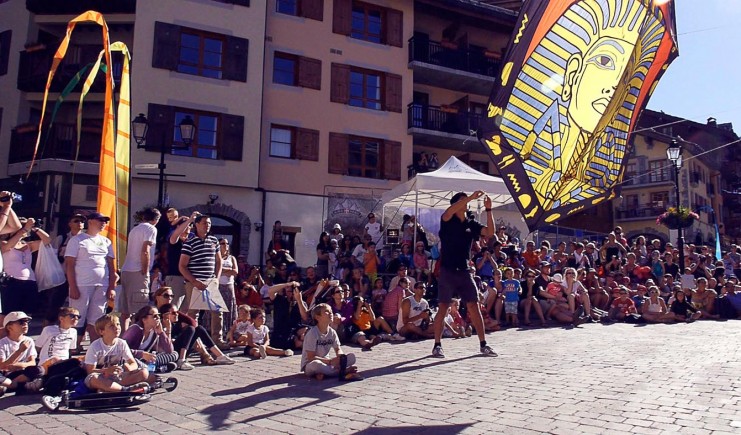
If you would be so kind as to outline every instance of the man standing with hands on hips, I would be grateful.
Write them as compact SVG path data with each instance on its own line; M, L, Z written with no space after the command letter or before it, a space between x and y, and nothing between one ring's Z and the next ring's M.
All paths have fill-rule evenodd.
M480 353L487 356L498 356L486 343L483 318L480 309L478 290L469 269L472 241L478 240L482 234L488 238L494 233L495 227L492 212L492 203L490 198L481 191L476 191L468 197L463 191L456 194L450 200L451 206L447 208L441 218L441 223L439 235L441 245L440 272L438 283L438 311L434 321L435 343L432 352L432 356L440 358L444 357L441 341L444 319L453 297L456 293L467 306L469 315L480 341ZM468 203L483 197L486 213L487 227L468 215Z

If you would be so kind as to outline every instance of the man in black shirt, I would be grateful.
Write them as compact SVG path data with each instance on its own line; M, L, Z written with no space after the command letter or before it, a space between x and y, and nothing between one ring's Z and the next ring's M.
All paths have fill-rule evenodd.
M480 307L478 290L469 269L469 265L472 242L484 235L487 239L493 235L494 229L491 199L481 191L476 191L470 197L462 192L456 194L450 199L451 205L442 215L439 234L441 246L440 275L438 282L438 313L435 317L434 327L435 335L435 343L431 354L436 357L444 357L441 342L444 318L455 292L466 303L467 309L480 341L480 350L483 355L492 356L498 356L486 343L484 325ZM483 197L488 226L485 226L468 215L468 203Z

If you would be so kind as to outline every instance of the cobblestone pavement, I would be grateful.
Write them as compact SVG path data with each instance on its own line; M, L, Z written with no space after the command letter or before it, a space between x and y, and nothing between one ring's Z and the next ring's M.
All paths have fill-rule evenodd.
M690 324L644 326L587 324L574 329L558 328L502 331L486 336L490 343L501 355L497 358L479 356L476 338L443 341L447 359L429 358L431 342L383 343L369 352L360 352L357 348L345 347L346 352L355 352L365 381L342 384L333 379L309 380L297 373L300 356L251 361L241 358L235 366L199 367L189 372L175 372L181 385L174 393L157 395L143 407L107 412L61 411L51 415L40 406L39 396L3 397L0 401L0 433L21 434L87 433L92 434L186 433L225 430L241 433L466 433L535 433L574 434L621 433L670 434L741 433L741 321L701 321Z

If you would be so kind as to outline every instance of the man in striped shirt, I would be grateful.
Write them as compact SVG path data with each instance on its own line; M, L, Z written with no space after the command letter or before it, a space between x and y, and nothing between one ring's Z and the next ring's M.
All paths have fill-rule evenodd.
M217 238L209 234L211 227L210 217L206 215L201 215L195 218L195 236L183 243L179 264L179 269L185 281L186 300L190 304L193 289L205 290L210 279L218 279L221 273L221 258L219 254ZM214 341L219 347L223 347L225 343L221 336L223 316L219 310L211 312L211 334ZM197 311L188 309L188 315L197 319Z

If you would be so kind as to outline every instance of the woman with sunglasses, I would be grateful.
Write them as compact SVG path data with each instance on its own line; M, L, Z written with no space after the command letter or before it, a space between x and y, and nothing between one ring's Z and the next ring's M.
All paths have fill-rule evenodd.
M170 337L164 330L161 320L161 315L156 307L146 306L138 310L134 317L134 323L123 333L122 337L128 344L135 358L147 364L154 364L156 373L164 373L174 371L177 367L178 353L174 351L173 343Z
M543 289L535 280L537 276L535 270L530 269L525 272L525 280L521 282L522 292L520 296L520 304L523 309L524 319L524 323L526 326L530 326L530 314L533 308L534 309L540 320L542 326L546 328L547 324L542 309L537 299Z
M23 226L4 241L0 242L0 248L4 265L4 271L9 277L8 281L2 288L2 302L3 312L19 311L36 312L38 297L38 290L35 273L32 264L32 255L43 245L49 245L51 240L48 234L40 228L34 226L36 221L32 218L19 218ZM30 240L31 233L38 235L38 240Z

